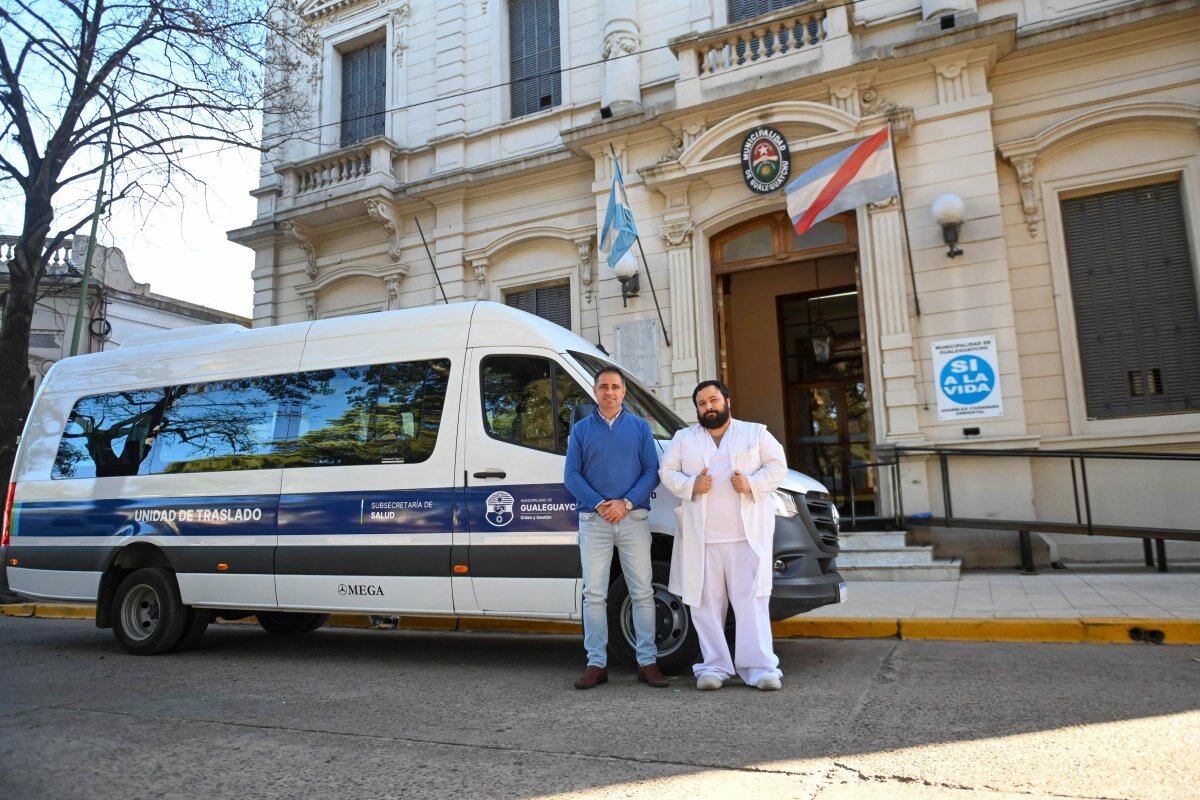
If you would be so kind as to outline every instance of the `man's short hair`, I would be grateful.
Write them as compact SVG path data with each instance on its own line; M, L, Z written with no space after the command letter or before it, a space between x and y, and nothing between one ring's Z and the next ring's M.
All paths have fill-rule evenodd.
M594 381L593 385L597 386L599 383L601 375L608 373L615 374L621 381L623 387L626 383L625 374L618 368L610 365L606 365L599 370L594 377Z
M700 391L708 387L715 387L722 394L727 402L731 395L729 387L722 381L717 379L701 381L695 388L692 394L693 405L696 406L696 399Z

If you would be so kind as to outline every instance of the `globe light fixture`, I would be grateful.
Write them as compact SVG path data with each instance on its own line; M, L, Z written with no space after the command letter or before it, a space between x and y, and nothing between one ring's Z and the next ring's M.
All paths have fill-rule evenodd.
M943 238L948 247L947 256L952 259L964 253L957 246L965 209L965 203L961 197L952 193L947 193L936 198L931 205L931 213L936 223L942 228Z
M627 300L637 296L640 290L637 260L631 251L627 251L618 261L614 269L621 286L621 294L623 302L623 306L627 305Z

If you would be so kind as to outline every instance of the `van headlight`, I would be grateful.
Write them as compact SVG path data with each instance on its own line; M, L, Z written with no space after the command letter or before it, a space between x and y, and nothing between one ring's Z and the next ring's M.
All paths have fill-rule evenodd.
M794 498L791 493L781 490L775 490L772 495L776 515L789 518L797 516L799 512Z

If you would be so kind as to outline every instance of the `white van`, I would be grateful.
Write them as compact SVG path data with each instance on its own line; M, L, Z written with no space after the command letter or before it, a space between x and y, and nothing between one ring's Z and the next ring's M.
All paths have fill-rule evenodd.
M65 359L46 375L28 418L7 492L0 581L28 598L96 602L98 627L110 627L128 652L150 655L197 643L211 619L254 615L267 631L287 635L316 629L331 612L581 619L581 580L575 503L561 482L571 419L590 411L592 376L609 361L599 349L555 324L499 304L478 301L249 330L223 325L142 334L117 350ZM782 618L839 600L837 516L822 485L792 471L775 498L778 510L773 618ZM694 662L698 647L686 607L664 588L672 543L674 497L659 490L652 500L658 639L664 669L681 670ZM626 406L649 421L661 449L684 423L644 388L630 379ZM631 608L617 562L609 602L613 654L632 661Z

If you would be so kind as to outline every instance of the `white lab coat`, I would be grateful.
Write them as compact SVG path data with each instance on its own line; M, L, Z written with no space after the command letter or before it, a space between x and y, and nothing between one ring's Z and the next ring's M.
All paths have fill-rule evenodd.
M701 436L711 440L711 434L698 423L677 432L660 464L659 475L663 485L682 501L676 511L676 530L668 588L690 606L700 606L705 567L705 528L707 493L693 501L692 494L696 478L709 464L707 458L710 452ZM739 494L742 518L748 542L757 556L758 566L755 577L755 597L770 596L773 577L772 569L775 508L771 495L786 477L787 469L783 447L763 425L734 419L724 436L732 447L731 466L747 477L751 488L750 495Z

